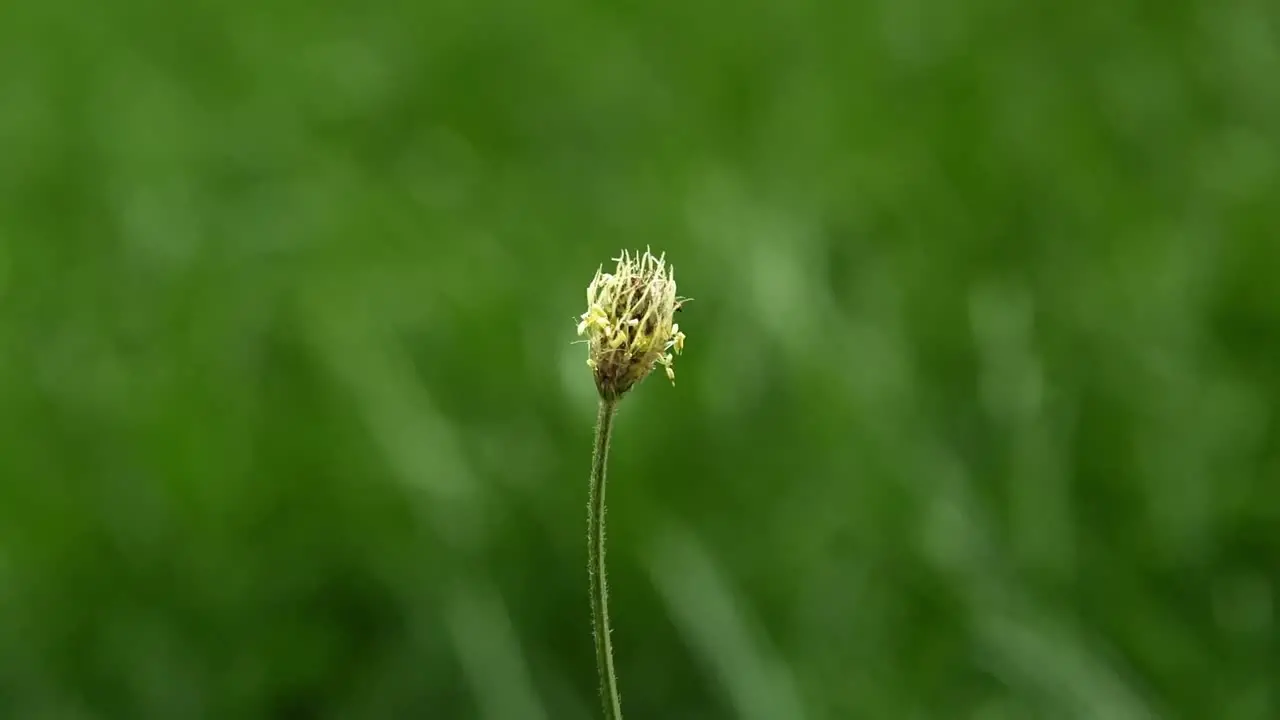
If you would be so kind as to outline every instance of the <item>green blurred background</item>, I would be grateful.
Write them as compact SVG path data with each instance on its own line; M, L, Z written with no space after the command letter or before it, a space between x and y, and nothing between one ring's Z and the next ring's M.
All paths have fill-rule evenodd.
M689 340L674 390L658 375L625 401L616 431L610 491L610 558L617 661L629 719L1263 719L1280 718L1280 419L1280 81L1280 11L1267 0L1088 0L1061 4L990 0L497 1L326 2L14 0L0 12L0 719L379 719L584 720L599 716L586 590L585 508L594 390L572 330L593 271L626 247L666 251L690 305L680 320Z

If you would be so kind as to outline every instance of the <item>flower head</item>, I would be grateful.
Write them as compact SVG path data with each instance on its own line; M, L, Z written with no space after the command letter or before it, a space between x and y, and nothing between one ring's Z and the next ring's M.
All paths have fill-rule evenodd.
M647 376L658 365L662 365L668 377L674 382L673 357L682 351L685 337L674 320L674 315L685 299L677 297L673 269L664 262L665 255L655 257L647 250L643 254L623 252L613 272L607 273L600 267L587 290L588 305L577 326L578 335L585 337L588 348L588 366L592 369L597 389L603 399L618 399Z

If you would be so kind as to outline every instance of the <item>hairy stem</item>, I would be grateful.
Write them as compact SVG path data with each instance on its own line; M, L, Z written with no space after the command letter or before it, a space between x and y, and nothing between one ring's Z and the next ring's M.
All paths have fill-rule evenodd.
M613 422L617 407L617 399L602 399L599 405L589 489L588 516L588 551L591 605L597 665L600 682L600 692L605 720L622 720L620 697L613 662L608 604L608 593L605 562L606 469Z

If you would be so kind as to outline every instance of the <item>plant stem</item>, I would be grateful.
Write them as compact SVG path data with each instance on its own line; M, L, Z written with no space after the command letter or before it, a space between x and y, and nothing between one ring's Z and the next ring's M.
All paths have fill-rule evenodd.
M588 551L591 605L597 665L600 682L600 694L606 720L622 720L621 704L613 662L605 560L606 469L613 422L617 407L617 399L601 399L598 412L589 489L588 516Z

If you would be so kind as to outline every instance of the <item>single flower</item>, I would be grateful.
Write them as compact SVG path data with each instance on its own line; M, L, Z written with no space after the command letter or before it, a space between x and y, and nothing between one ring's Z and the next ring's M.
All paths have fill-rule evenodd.
M647 249L643 254L623 252L611 274L598 269L587 290L587 310L578 318L577 331L588 348L587 363L591 370L600 396L588 496L588 560L593 632L604 720L622 720L621 700L613 661L605 561L606 471L614 418L621 398L660 364L674 383L673 357L682 352L686 338L673 318L685 300L677 296L673 270L665 264L664 256L655 257Z
M588 363L601 399L618 400L659 365L663 366L667 376L674 383L674 357L683 350L685 337L674 320L674 314L686 300L677 296L673 268L666 264L664 255L656 257L647 249L643 254L623 252L611 274L599 269L587 289L587 310L580 316L577 329L588 345Z

